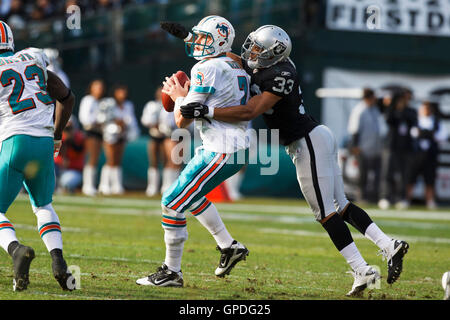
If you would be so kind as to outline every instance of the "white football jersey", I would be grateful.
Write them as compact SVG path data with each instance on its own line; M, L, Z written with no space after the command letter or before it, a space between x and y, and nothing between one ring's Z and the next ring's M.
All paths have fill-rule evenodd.
M183 105L194 101L203 103L211 107L217 108L221 108L246 104L249 97L249 88L250 78L246 72L235 61L228 57L219 57L217 58L205 59L197 63L191 70L191 82L190 91L184 100ZM249 147L249 141L246 136L246 132L248 125L248 121L244 121L232 123L211 119L211 123L203 119L195 119L195 128L199 130L203 145L205 150L224 153L232 153ZM206 101L197 101L193 96L200 96L194 93L207 93Z
M12 136L21 134L42 137L46 136L53 137L54 131L53 117L54 107L54 101L46 91L47 83L47 73L48 59L41 49L33 48L28 48L13 54L8 53L0 55L0 142Z

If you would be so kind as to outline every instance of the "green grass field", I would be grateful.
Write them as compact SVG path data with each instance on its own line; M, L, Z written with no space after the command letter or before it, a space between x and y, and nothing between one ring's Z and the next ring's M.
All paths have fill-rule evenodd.
M79 196L54 196L54 206L59 215L63 229L64 253L68 264L79 266L81 273L81 289L73 292L63 292L52 276L50 257L36 230L36 220L27 198L21 195L6 213L16 228L19 241L36 249L36 257L31 266L30 277L31 284L26 292L12 292L12 264L9 256L2 250L0 254L0 299L184 299L274 299L278 300L331 299L346 299L345 294L351 287L353 280L346 262L335 248L325 231L314 219L305 202L300 200L274 199L248 199L231 204L217 204L230 234L249 248L250 254L246 261L239 263L228 277L221 279L214 276L220 253L215 250L215 242L209 233L188 213L189 238L185 245L182 265L185 282L185 288L157 288L136 286L135 280L152 272L163 262L165 252L159 200L133 195L117 198L90 198ZM429 211L417 207L407 211L381 211L374 208L368 208L369 214L388 235L406 240L410 243L410 249L404 261L404 270L399 280L392 287L386 283L387 270L386 263L377 254L378 248L351 227L357 245L367 262L380 268L382 276L380 287L365 292L362 299L442 299L443 291L440 283L442 274L450 269L450 212L445 210Z

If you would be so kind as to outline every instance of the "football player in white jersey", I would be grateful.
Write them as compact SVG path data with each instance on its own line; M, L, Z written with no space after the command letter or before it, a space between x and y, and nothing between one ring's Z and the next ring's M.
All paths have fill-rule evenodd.
M226 54L243 64L248 73L252 75L252 88L258 88L255 96L245 105L223 108L216 110L206 105L192 104L180 107L182 115L187 118L206 117L229 122L250 120L262 114L269 129L279 129L280 143L284 145L296 168L297 178L303 194L319 222L328 233L331 240L353 270L354 282L348 296L360 295L371 284L376 282L380 277L378 271L366 263L355 244L346 222L353 226L380 248L380 252L388 261L388 270L387 283L392 284L399 278L403 267L403 258L410 246L407 242L390 238L377 226L363 209L348 201L344 189L341 172L337 162L337 145L333 134L326 126L322 125L309 116L305 110L302 94L299 83L296 67L289 57L292 46L290 38L284 30L275 25L265 25L250 33L242 47L242 59L230 53ZM166 30L182 39L191 36L178 23L166 23Z
M53 156L59 152L63 130L70 117L74 102L74 95L55 74L47 70L48 59L41 49L30 48L14 53L14 43L12 31L6 23L0 21L0 168L0 246L11 255L14 269L14 291L26 290L29 283L29 268L35 254L32 248L19 243L13 225L5 214L24 184L29 195L33 210L37 218L38 231L52 258L52 268L54 276L64 290L75 290L75 279L68 270L62 252L63 246L59 219L52 206L52 196L55 186L55 177ZM52 120L55 110L55 121Z
M153 275L137 280L137 284L159 286L183 286L183 278L181 270L181 261L184 243L188 237L185 213L188 209L213 236L221 253L219 265L215 271L216 276L222 277L229 273L236 263L246 258L249 250L229 234L214 205L205 198L206 194L222 182L240 170L246 161L238 161L244 157L248 148L248 141L246 137L247 121L241 121L230 123L219 121L198 119L193 123L199 131L203 144L181 173L177 180L164 192L162 199L163 218L162 223L165 233L166 255L164 264ZM183 118L180 111L180 105L195 102L208 103L220 108L247 101L249 77L239 65L226 55L231 49L235 34L232 25L225 19L219 16L209 16L202 19L192 30L194 36L191 42L186 43L187 55L200 61L191 69L191 82L187 81L183 88L176 91L172 90L178 81L166 78L163 91L175 101L175 119L178 127L185 128L194 120Z

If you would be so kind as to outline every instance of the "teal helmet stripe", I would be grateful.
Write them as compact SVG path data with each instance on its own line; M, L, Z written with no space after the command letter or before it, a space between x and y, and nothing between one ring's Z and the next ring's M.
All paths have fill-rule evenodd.
M199 22L198 26L204 23L210 19L217 17L219 16L216 15L210 15L212 16L208 16L204 18Z

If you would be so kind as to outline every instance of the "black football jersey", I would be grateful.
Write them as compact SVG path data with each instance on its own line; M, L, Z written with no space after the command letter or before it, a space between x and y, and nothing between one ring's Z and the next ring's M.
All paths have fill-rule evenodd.
M280 141L281 145L287 145L305 136L315 127L320 124L306 113L303 103L303 99L295 67L291 61L287 60L278 63L268 68L259 69L255 72L244 63L246 70L251 77L251 86L252 94L258 94L267 91L282 98L274 106L262 115L269 129L279 129Z

